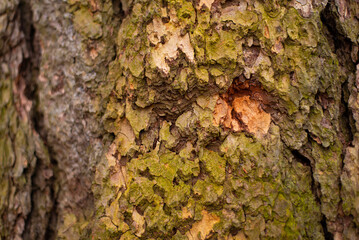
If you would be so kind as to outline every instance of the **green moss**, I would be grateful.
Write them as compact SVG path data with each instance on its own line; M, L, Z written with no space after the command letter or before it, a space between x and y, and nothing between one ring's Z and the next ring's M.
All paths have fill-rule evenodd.
M106 118L112 125L106 129L115 134L115 143L121 156L128 160L126 167L127 173L126 191L118 198L118 209L121 220L133 214L133 208L140 212L146 223L145 231L140 238L175 239L187 238L182 234L193 226L193 222L202 220L201 210L205 210L220 217L220 223L215 225L213 239L228 236L233 229L243 231L248 239L270 238L275 239L295 239L300 238L321 239L320 210L311 191L310 169L297 162L290 150L309 147L307 129L313 137L317 136L330 153L326 155L323 146L313 147L314 151L308 153L315 161L315 181L321 184L321 201L333 201L332 205L323 203L323 211L330 220L330 212L337 204L338 161L333 158L336 153L335 132L328 128L317 128L329 116L335 116L335 109L324 110L315 102L318 92L329 94L332 99L338 76L338 63L332 55L327 41L317 34L319 17L317 13L305 19L293 8L284 7L282 2L255 3L254 8L249 4L238 7L206 8L194 10L193 2L184 0L170 0L163 6L161 1L137 2L123 21L118 34L117 57L110 69L110 78L114 93L107 107ZM273 122L267 136L257 139L247 133L235 133L213 124L213 114L218 95L226 91L232 81L243 74L250 79L258 79L265 90L275 99L280 109ZM161 33L162 39L156 46L149 42L149 24L153 24L154 15L172 29L178 28L183 36L189 34L196 58L191 62L180 49L174 59L164 58L169 67L168 73L161 72L146 49L156 50L161 44L165 44L172 35ZM105 168L96 181L103 180L108 188L100 201L104 207L115 198L110 189L115 189L108 180ZM242 46L249 49L253 46L262 48L253 66L246 64L243 57ZM124 114L133 131L133 145L129 146L121 129ZM125 235L135 239L136 227L133 223ZM132 98L123 110L124 97ZM335 189L333 196L329 196L329 189ZM219 152L205 148L216 149L219 141ZM129 104L134 99L137 106ZM330 181L328 174L335 176ZM217 11L225 11L218 15ZM184 215L182 209L187 209Z
M135 56L130 60L129 61L129 68L133 76L137 77L141 77L143 75L144 67L144 57L140 54L135 54Z
M285 222L291 215L292 211L292 207L290 202L281 194L279 194L276 200L273 210L279 217L278 220Z
M226 22L228 21L232 22L237 25L241 26L248 27L258 22L258 17L256 13L252 11L239 11L234 8L231 10L225 11L222 15L221 13L220 19L222 22Z
M221 151L225 153L226 156L230 156L234 154L234 151L239 150L241 158L244 159L258 159L260 155L260 154L263 150L263 146L258 142L254 141L252 138L248 137L244 134L238 134L236 135L230 134L224 141L222 145L221 146Z
M199 122L199 125L204 128L208 128L212 126L213 126L213 110L211 110L208 108L203 109L196 104L196 106L194 103L193 107L193 111L195 116L196 116L196 120L200 121ZM199 138L203 139L203 137L199 136ZM204 134L205 137L208 134Z
M128 101L126 104L126 117L131 125L133 129L136 136L137 137L139 137L139 132L145 129L146 129L149 123L150 119L151 108L144 108L146 109L141 108L133 109L130 103Z
M170 128L171 124L166 121L164 121L159 134L160 138L161 141L165 141L166 142L166 146L167 148L171 148L175 146L176 142L177 142L175 137L170 133Z
M249 240L260 239L261 234L262 235L265 228L265 222L262 216L260 215L256 216L246 216L246 220L244 229L247 236Z
M176 77L172 84L173 88L173 89L177 90L177 89L181 91L181 93L185 93L188 89L188 87L187 78L189 74L188 69L184 68L182 70L181 68L180 74L176 75Z
M328 121L326 122L330 122L326 118L323 113L322 107L317 104L315 104L311 109L311 111L309 115L309 120L310 122L309 127L309 131L319 138L321 143L324 147L329 147L330 144L334 141L335 133L332 126L328 126L328 124L323 125L323 122Z
M273 221L266 222L266 229L268 237L272 239L285 239L284 232L285 223L277 221L275 218Z
M223 183L225 179L226 161L223 157L219 156L218 153L208 150L204 149L203 151L204 152L200 154L200 160L204 165L206 170L210 175L214 182L221 184Z
M14 165L15 161L15 157L14 150L12 146L12 143L9 137L5 135L0 135L1 136L0 145L1 161L1 166L3 166L2 170L0 173L6 169Z
M155 183L151 181L144 177L136 177L133 183L132 183L127 191L129 201L131 204L140 205L144 203L144 201L148 201L150 202L152 201L154 196L153 187Z
M312 22L300 16L297 10L293 8L290 8L284 19L284 23L285 23L288 35L292 40L299 41L302 45L310 47L316 47L319 40L319 36L318 34L319 30L317 26Z
M208 179L204 179L206 180L198 180L194 186L193 187L194 194L200 196L203 203L203 204L208 205L219 203L220 198L223 193L223 186L213 183Z
M177 118L175 125L179 128L180 131L189 134L187 133L191 132L191 129L192 123L193 125L196 120L196 116L190 111L187 111Z
M197 100L196 98L196 102L202 109L206 110L207 109L213 111L214 111L216 104L217 104L218 96L214 95L216 96L201 95L203 96L198 96Z
M165 194L165 200L167 204L171 207L179 207L188 200L188 196L190 195L191 191L191 187L183 182L184 181L180 181L180 183L168 189L167 190Z
M120 239L121 240L135 240L140 238L137 238L134 234L129 231L128 231L122 235Z
M122 118L124 115L125 111L125 107L123 103L119 102L118 101L117 99L113 98L112 97L106 107L106 111L103 117L104 119L108 118L113 119ZM117 130L113 131L116 132L116 131Z
M3 180L2 172L0 176L1 177L0 186L0 210L1 210L5 207L7 203L7 199L9 187L9 182L7 180Z
M208 36L206 43L206 50L208 58L210 63L220 63L223 67L230 66L230 62L234 62L237 60L237 56L241 54L241 46L235 42L236 36L235 32L229 31L220 31L219 33L213 32L212 36Z
M285 232L284 237L287 239L297 239L299 236L298 227L294 218L293 219L292 215L286 223L284 230Z
M200 67L195 69L195 74L198 79L199 83L199 85L200 85L204 86L208 84L209 80L209 74L206 68L202 67Z
M180 7L177 12L177 16L180 20L180 21L185 23L186 25L193 26L195 22L196 18L195 11L193 7L192 2L184 0L185 1L181 1L180 6Z
M189 174L194 174L190 166L184 167L183 164L179 156L169 152L170 153L163 154L159 157L154 153L146 154L140 158L132 160L129 166L129 170L134 172L139 171L140 173L148 170L150 174L154 177L154 183L150 186L155 186L159 188L163 193L164 199L169 206L176 205L186 201L186 196L190 195L190 189L188 185L184 184L184 182L178 179L178 183L176 186L173 182L177 176L177 172L181 169L187 169ZM138 189L136 184L130 186L136 189ZM138 190L134 191L138 193Z
M200 171L199 161L197 158L193 161L187 160L179 170L180 172L180 176L184 179L182 180L186 181L190 179L199 175Z
M224 74L223 71L222 71L219 69L215 67L211 68L210 69L210 74L215 77L218 77Z
M340 159L341 151L341 144L337 141L335 145L329 147L329 149L324 148L320 145L313 141L312 142L312 146L313 148L312 153L315 160L315 170L313 175L314 179L320 183L323 202L322 205L322 212L326 215L327 219L334 219L338 210L337 210L336 206L340 200L340 195L339 184L337 180L340 176L340 168L341 163Z
M146 209L144 213L146 221L147 228L150 230L156 230L165 233L169 230L167 227L170 222L170 217L164 212L163 208L163 204L156 203L158 204L153 204L151 205L147 208Z
M175 232L177 233L172 237L172 240L186 240L189 238L185 235L182 235L180 231Z

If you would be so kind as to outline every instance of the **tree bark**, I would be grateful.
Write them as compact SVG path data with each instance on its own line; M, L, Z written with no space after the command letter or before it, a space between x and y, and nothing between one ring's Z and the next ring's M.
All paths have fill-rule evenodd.
M0 5L0 239L292 239L359 239L359 23L359 2L355 0L288 0L282 1L242 0L1 0Z

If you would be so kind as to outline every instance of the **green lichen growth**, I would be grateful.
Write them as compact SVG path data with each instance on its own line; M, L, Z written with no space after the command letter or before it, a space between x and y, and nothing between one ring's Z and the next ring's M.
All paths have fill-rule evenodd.
M151 108L143 109L139 108L135 110L134 110L130 104L131 103L127 103L126 106L126 119L128 120L132 127L137 138L139 135L140 131L141 131L147 128L149 123L150 119Z
M323 107L318 98L325 96L336 104L341 101L335 94L341 85L338 61L332 53L327 39L321 34L320 16L316 13L304 19L295 8L289 7L285 3L257 2L252 6L245 4L237 7L216 3L216 10L205 8L200 9L194 1L174 0L164 4L159 1L133 3L132 9L122 22L117 37L118 54L110 68L110 75L115 93L109 97L105 119L109 123L108 131L115 134L114 142L119 149L119 160L126 162L126 186L120 190L120 196L108 190L116 187L107 178L105 166L98 180L107 187L100 204L102 213L110 208L108 201L115 201L119 205L111 205L122 219L131 222L130 217L136 208L146 224L144 232L139 234L136 224L128 225L128 231L123 228L117 230L122 239L138 238L143 239L183 239L192 227L202 219L201 211L205 210L218 216L221 220L212 228L211 237L221 239L229 236L233 229L240 231L248 239L325 239L320 221L322 213L331 221L337 213L333 209L338 206L339 190L336 184L339 176L339 155L341 148L335 140L338 136L335 128L339 113L337 109ZM213 114L219 96L227 91L232 82L239 77L243 79L258 80L263 88L275 101L270 129L262 138L243 131L237 133L214 124ZM181 37L188 36L191 46L167 46L163 59L166 72L158 64L154 58L179 30ZM129 144L119 129L125 117L128 121L136 138L136 146ZM292 151L305 152L313 162L315 183L312 182L310 167L301 164ZM319 206L311 189L312 184L320 184L322 193L320 201L330 201ZM332 126L323 127L322 122L331 122ZM158 43L154 39L152 30L157 34ZM250 53L259 55L248 60ZM150 13L140 14L148 7ZM193 60L189 57L192 50L194 54ZM329 197L329 189L334 191Z
M200 157L200 161L205 165L205 168L213 179L213 181L219 184L222 184L225 179L226 161L223 157L219 156L216 152L205 150L204 150Z
M165 121L162 126L159 135L161 140L166 142L166 146L167 148L171 148L175 146L176 144L176 137L173 136L170 131L170 125L169 123Z
M251 11L234 11L223 12L225 13L221 14L220 19L223 22L231 22L238 26L239 27L248 27L256 23L258 23L259 20L257 15L255 12Z
M31 116L20 103L20 96L18 95L20 91L15 83L15 79L13 79L5 72L0 72L0 166L0 215L5 217L0 218L0 239L6 239L20 237L21 232L15 234L18 218L28 218L32 208L31 200L29 192L33 186L33 177L36 164L41 157L44 165L49 163L48 155L46 155L46 149L38 136L34 131L29 120ZM47 195L37 197L38 202L46 202ZM8 66L3 61L3 69ZM21 100L27 100L23 94Z
M196 77L199 79L200 84L205 85L207 85L209 81L209 76L208 71L204 68L199 68L195 70Z
M199 201L206 205L215 205L219 203L223 194L223 186L217 184L210 181L211 180L205 179L207 180L198 180L194 186L193 185L193 190L195 195L200 197L202 199Z
M236 38L235 32L231 31L222 31L218 33L214 32L212 36L207 37L206 46L206 52L210 63L219 63L224 67L228 67L234 66L230 64L237 60L237 56L241 54L241 45L235 42Z

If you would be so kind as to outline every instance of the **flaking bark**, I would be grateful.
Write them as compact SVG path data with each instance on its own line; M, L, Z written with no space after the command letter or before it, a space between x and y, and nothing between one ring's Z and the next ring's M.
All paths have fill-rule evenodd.
M359 100L358 96L359 82L358 47L359 35L359 5L358 1L332 0L328 1L194 0L85 0L51 1L2 0L0 7L0 239L350 239L359 239L359 210L357 206L359 189Z

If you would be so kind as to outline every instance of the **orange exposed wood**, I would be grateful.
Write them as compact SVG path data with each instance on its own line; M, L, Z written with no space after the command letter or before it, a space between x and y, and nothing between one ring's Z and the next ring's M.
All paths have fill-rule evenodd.
M236 132L241 131L246 131L254 134L258 137L265 135L268 132L271 121L271 115L264 110L269 107L268 106L273 100L266 91L264 91L258 81L246 80L240 78L235 80L227 92L219 97L214 112L214 124L218 126L222 126L227 129L230 129Z

